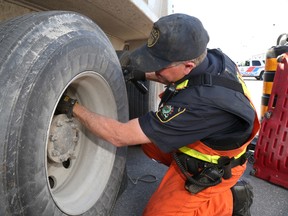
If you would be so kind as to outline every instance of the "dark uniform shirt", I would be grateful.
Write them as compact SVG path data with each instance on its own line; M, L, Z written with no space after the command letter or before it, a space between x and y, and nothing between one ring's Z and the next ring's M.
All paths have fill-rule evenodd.
M180 90L166 103L156 112L150 112L139 118L139 122L142 129L146 136L164 152L169 152L199 140L211 148L218 150L227 150L237 148L244 144L249 137L253 128L255 112L250 103L243 93L239 92L220 86L201 86L190 87ZM209 73L215 75L219 75L233 80L237 80L235 65L228 57L218 50L208 50L207 57L199 66L192 70L193 75L198 75L202 73Z

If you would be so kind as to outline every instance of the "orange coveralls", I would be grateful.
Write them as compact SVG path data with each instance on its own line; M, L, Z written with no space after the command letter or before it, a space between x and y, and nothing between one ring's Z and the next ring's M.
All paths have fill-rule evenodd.
M234 186L243 174L246 168L246 163L241 166L240 165L232 168L232 177L226 180L222 178L222 182L215 186L210 187L194 195L188 192L184 187L186 178L181 172L171 154L162 152L157 146L152 143L142 145L143 150L147 156L169 166L168 170L161 182L158 188L152 196L145 209L143 215L146 216L220 216L231 216L233 209L233 197L230 188ZM187 146L205 154L212 155L227 156L231 158L241 153L248 145L258 132L260 126L257 115L255 115L253 131L248 141L240 148L234 150L224 151L217 151L208 147L199 141Z

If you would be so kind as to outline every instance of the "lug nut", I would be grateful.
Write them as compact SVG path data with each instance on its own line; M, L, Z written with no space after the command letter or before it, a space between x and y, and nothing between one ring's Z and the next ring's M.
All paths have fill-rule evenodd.
M78 137L74 137L73 140L74 143L77 143L79 139Z
M53 150L52 152L52 156L56 157L60 155L60 152L56 150Z
M62 162L66 161L66 157L64 155L60 155L62 156L59 156L59 160Z
M61 121L57 121L57 125L56 123L57 127L59 127L63 126L63 125Z
M55 135L51 135L50 138L51 141L54 142L57 140L57 136Z

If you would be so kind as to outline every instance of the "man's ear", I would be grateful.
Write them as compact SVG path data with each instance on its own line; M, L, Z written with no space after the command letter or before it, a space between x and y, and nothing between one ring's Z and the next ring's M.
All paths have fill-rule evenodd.
M185 67L185 72L184 70L185 75L189 74L192 69L195 68L195 63L191 61L188 61L184 63Z

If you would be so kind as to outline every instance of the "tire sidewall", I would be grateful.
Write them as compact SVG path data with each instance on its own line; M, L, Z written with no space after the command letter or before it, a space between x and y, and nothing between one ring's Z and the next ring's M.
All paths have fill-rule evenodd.
M125 122L128 118L126 89L116 54L108 40L100 30L94 32L82 31L83 30L56 38L45 50L37 60L31 64L26 76L20 89L14 91L21 91L11 112L11 123L7 131L8 134L6 154L8 167L6 175L7 187L7 198L10 205L10 210L13 215L27 215L31 216L46 215L65 215L57 207L54 203L49 188L47 175L45 167L47 155L46 145L49 133L49 127L58 101L65 89L74 77L86 71L93 71L103 77L111 87L117 106L118 119ZM121 178L125 166L126 148L119 148L116 153L115 166L112 171L113 176L108 180L111 181L117 176L119 178L118 183L114 182L108 183L107 190L115 194L109 194L110 197L102 197L100 202L95 204L85 215L107 215L113 205L117 196L117 188L113 190L109 189L113 184L120 188ZM34 46L41 46L40 42ZM102 196L108 196L106 192Z

